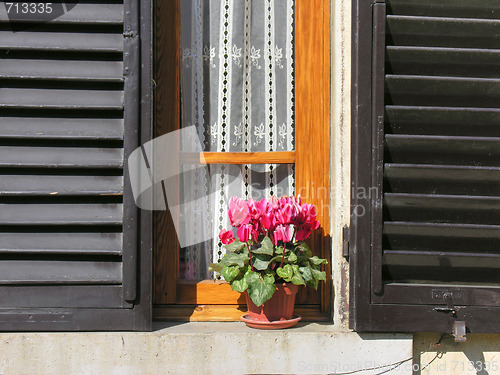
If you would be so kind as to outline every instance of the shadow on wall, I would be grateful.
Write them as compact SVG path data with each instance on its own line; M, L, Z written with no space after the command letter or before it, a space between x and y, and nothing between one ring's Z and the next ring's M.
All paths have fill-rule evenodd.
M500 335L476 334L467 334L465 343L456 343L453 336L448 334L444 335L437 333L418 333L414 335L413 351L414 349L413 370L413 375L446 375L450 374L457 375L465 374L492 375L500 374Z

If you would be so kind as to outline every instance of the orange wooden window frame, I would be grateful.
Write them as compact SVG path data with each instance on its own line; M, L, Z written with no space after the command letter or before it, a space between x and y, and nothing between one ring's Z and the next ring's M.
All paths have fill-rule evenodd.
M209 164L216 163L246 164L263 163L295 163L296 192L307 202L316 205L321 226L310 238L309 243L315 253L330 261L330 124L330 0L295 0L295 152L225 153L210 152L199 154L181 155L181 158L193 158ZM179 279L179 246L169 211L155 212L154 237L154 317L158 319L181 320L238 320L245 308L244 300L240 294L231 290L227 283L207 280L195 282ZM180 59L179 37L180 15L180 0L155 0L154 70L155 74L155 102L154 137L159 136L179 128L180 121L179 73ZM307 320L329 320L330 310L330 287L327 282L319 288L319 293L304 287L298 297L296 311ZM331 280L330 267L326 267L327 280Z

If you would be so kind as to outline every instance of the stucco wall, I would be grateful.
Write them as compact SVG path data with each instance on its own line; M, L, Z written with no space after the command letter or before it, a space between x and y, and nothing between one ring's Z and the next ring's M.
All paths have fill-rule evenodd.
M456 343L451 335L447 335L443 337L439 345L435 345L441 338L443 334L435 333L419 333L414 335L414 361L415 371L414 375L426 374L433 375L446 375L450 374L457 375L473 374L484 375L495 375L500 374L500 335L470 334L465 335L467 339L466 343ZM424 367L429 363L428 367Z
M348 321L349 269L348 264L342 255L342 228L349 225L350 219L350 130L350 111L351 53L351 0L333 0L331 4L332 15L331 19L332 63L331 78L332 76L331 129L331 213L333 294L333 320L339 329L348 330Z

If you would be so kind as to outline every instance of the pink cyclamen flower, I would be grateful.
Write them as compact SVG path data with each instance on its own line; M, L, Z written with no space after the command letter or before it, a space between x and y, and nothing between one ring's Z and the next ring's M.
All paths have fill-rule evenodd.
M273 209L271 204L268 200L264 199L262 199L257 205L260 215L259 221L262 228L266 230L269 230L273 224Z
M311 230L305 228L301 228L296 232L295 239L297 241L302 241L306 239L310 236L311 232Z
M222 243L225 245L229 244L235 241L236 240L232 232L224 229L222 229L219 234L219 237Z
M229 201L229 206L228 215L232 226L237 227L243 224L248 224L251 218L249 213L249 209L246 201L242 199L235 197L231 197Z
M279 203L279 199L276 196L272 195L268 200L270 203L273 209L275 210L279 209L280 205Z
M315 223L317 215L316 216L315 206L311 204L304 204L301 209L302 213L304 216L304 224L311 226Z
M249 200L248 198L247 205L249 210L249 214L252 220L259 220L260 216L260 211L258 207L258 204L254 199L250 198Z
M289 242L291 241L292 237L292 232L289 225L278 225L275 230L274 232L273 241L275 246L277 245L278 241Z
M286 203L279 209L277 213L280 221L282 222L280 223L286 225L291 223L291 219L295 216L295 212L294 207L291 203Z
M242 224L237 230L237 235L241 242L247 242L252 234L252 225L248 224Z

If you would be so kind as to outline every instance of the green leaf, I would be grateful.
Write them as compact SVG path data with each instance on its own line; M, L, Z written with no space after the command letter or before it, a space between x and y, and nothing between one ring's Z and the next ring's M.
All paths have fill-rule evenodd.
M240 279L233 280L231 284L230 284L232 289L238 292L244 293L243 292L248 289L248 284L245 277L244 277Z
M238 240L237 240L233 242L224 246L228 252L233 252L241 250L245 245L246 244Z
M304 280L307 282L313 279L312 270L309 266L305 267L301 267L300 266L299 271Z
M317 265L323 264L327 264L327 260L325 259L321 259L316 256L314 256L309 259L309 260L312 264Z
M275 281L275 279L273 275L271 274L266 274L263 276L263 280L267 283L272 284L274 285Z
M221 274L227 282L231 283L235 278L237 278L240 273L240 268L236 266L223 266Z
M270 259L266 259L267 257L266 255L258 254L253 259L253 265L255 269L260 270L265 270L267 269L269 265Z
M259 276L259 280L249 284L248 293L249 296L252 300L256 306L261 306L271 298L276 290L276 286L265 281L260 279Z
M270 237L264 237L263 241L262 239L261 247L255 250L252 250L252 253L257 254L263 254L271 256L273 256L274 252L273 244L269 238Z
M224 256L220 261L223 265L230 266L235 266L242 267L248 262L249 258L246 254L230 253L229 253L225 255Z
M293 270L291 265L288 264L281 268L282 267L280 267L276 269L276 273L279 277L283 278L286 282L290 282L292 279L293 274Z
M296 249L301 251L308 257L312 257L312 253L308 246L305 242L298 242L296 248Z
M260 275L256 272L249 270L245 275L246 282L247 282L249 286L260 281Z
M208 268L209 272L215 272L220 273L223 267L224 266L219 263L211 263Z
M274 248L272 243L269 237L266 236L262 241L261 246L261 247L255 250L252 250L252 253L257 254L265 254L271 256L273 256L274 252Z
M279 256L276 256L270 259L269 263L272 264L274 262L282 262L280 261L284 258L283 257L282 255L277 255Z
M317 289L318 285L318 281L317 279L313 277L311 280L306 281L306 285L315 289Z
M294 270L294 273L291 279L291 282L296 285L305 285L305 281L304 280L298 271L296 273Z
M326 281L326 273L325 271L321 271L313 269L311 269L313 277L317 280L319 281L322 280L322 281Z
M288 256L288 262L293 264L297 262L297 258L298 259L296 254L295 254L292 250Z
M283 246L276 246L275 250L274 251L275 254L281 254L281 255L283 254L283 250L284 250Z

